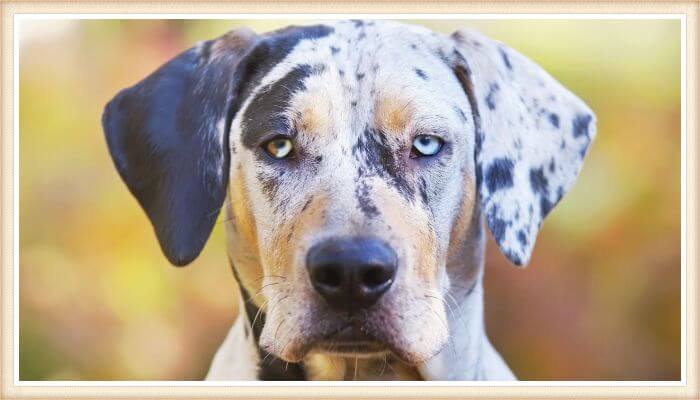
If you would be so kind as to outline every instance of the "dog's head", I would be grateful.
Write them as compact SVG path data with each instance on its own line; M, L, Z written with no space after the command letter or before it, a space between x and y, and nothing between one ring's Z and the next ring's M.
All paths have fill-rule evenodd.
M259 36L247 30L235 30L215 40L204 42L174 58L140 83L119 93L106 107L103 122L109 146L118 171L151 220L164 253L174 265L188 265L202 250L221 208L225 206L230 252L242 284L267 314L259 344L284 360L298 361L310 350L374 354L388 349L406 362L421 362L438 352L448 337L444 295L452 283L445 263L476 235L465 232L475 225L481 233L481 214L504 254L516 265L527 264L541 222L573 184L595 131L594 116L587 106L531 61L503 45L466 29L446 38L421 28L396 23L353 21L289 28Z

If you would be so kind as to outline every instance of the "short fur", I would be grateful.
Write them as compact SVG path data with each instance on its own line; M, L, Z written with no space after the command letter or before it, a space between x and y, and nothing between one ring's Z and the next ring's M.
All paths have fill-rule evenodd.
M242 28L189 49L134 86L122 91L106 106L103 122L109 148L119 173L150 218L165 255L174 265L184 265L196 258L209 236L220 209L224 208L229 256L241 290L241 313L213 360L207 379L368 379L507 380L515 377L488 341L484 330L482 284L486 223L503 253L516 265L527 264L543 219L573 185L595 132L595 117L589 108L539 67L509 47L466 29L447 37L416 26L378 21L342 21L319 25L287 28L259 36ZM359 317L350 318L333 311L312 288L304 262L308 249L325 239L357 236L376 236L393 248L400 263L392 288ZM357 355L319 350L318 342L354 322L385 348L358 360ZM433 157L411 158L412 139L419 134L436 135L445 141L441 152ZM274 160L261 147L268 140L281 135L294 141L292 157Z

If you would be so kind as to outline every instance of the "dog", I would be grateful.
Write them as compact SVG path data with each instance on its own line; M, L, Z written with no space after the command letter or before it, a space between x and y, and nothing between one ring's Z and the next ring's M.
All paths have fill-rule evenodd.
M353 20L287 28L263 34L237 28L218 38L202 42L172 59L136 85L121 91L105 107L102 121L108 147L118 173L149 218L165 257L176 266L185 266L198 256L223 208L229 260L240 289L240 313L215 356L206 378L210 380L512 380L516 377L488 340L484 328L482 284L487 226L506 259L518 266L527 265L542 221L574 183L595 133L595 115L588 106L529 59L503 44L466 28L446 37L421 27L394 22Z

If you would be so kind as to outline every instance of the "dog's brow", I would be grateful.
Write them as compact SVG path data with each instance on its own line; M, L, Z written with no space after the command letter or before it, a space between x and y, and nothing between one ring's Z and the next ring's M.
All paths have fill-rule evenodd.
M262 136L271 132L277 132L281 134L288 133L291 129L291 122L286 114L291 100L296 92L307 89L304 80L308 77L321 72L322 68L312 66L308 64L301 64L293 68L282 78L262 88L251 101L245 112L242 123L242 143L248 148L259 146L259 140Z

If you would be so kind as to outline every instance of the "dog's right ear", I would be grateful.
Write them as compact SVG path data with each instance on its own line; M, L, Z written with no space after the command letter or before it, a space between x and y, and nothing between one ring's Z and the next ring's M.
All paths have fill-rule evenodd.
M174 58L137 84L118 93L105 107L102 122L110 153L120 175L151 221L163 252L171 263L179 266L188 264L198 256L211 232L225 197L230 163L227 132L231 117L228 112L232 101L235 83L234 72L242 57L257 40L257 35L248 29L235 29L219 38L201 43Z

